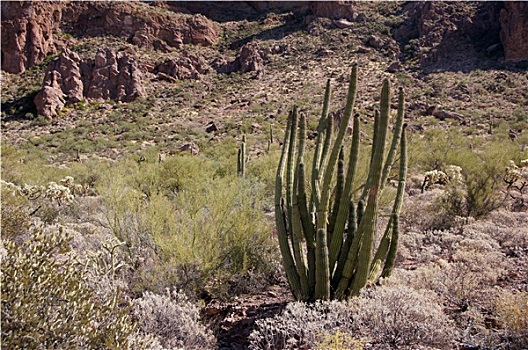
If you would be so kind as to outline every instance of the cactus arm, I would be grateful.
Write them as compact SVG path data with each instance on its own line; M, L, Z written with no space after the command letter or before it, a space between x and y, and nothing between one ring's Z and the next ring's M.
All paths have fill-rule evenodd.
M385 278L391 274L396 257L399 235L399 214L403 200L405 189L407 170L407 157L406 134L406 126L404 125L402 129L400 157L399 182L398 188L395 202L392 213L393 229L391 242L383 270L381 276Z
M330 298L330 284L329 275L330 275L328 263L328 248L326 242L326 235L325 229L321 228L317 230L316 249L316 273L315 296L315 300L326 300Z
M301 217L301 209L299 203L299 189L300 187L304 188L304 182L301 183L300 180L305 181L298 176L293 175L294 178L292 192L291 229L292 235L291 234L293 252L298 274L300 279L301 289L301 296L304 301L309 296L308 286L308 282L306 262L304 258L304 254L302 245L303 233L303 229ZM297 137L298 141L298 146L297 159L293 164L293 166L303 168L303 162L302 164L306 132L306 120L304 114L301 113L299 133ZM293 114L293 128L296 129L297 111L296 107L294 107ZM290 140L291 144L295 144L295 137ZM290 152L291 157L295 155Z
M370 267L370 271L368 279L369 283L372 283L376 281L381 271L383 258L384 260L391 244L392 234L392 227L393 221L392 216L388 222L383 236L380 242L377 250Z
M279 165L277 169L275 185L275 215L279 245L283 264L290 287L296 300L301 300L301 288L300 281L290 247L288 238L288 234L286 224L286 213L284 207L284 199L282 195L283 184L285 168L290 145L290 134L293 127L292 124L292 115L290 114L285 134Z
M245 177L246 161L246 137L247 136L243 135L242 142L238 151L238 161L237 172L240 177Z
M349 251L357 228L356 209L353 201L349 202L347 235L339 253L339 259L335 267L335 271L333 275L332 282L332 286L333 290L336 290L340 279L343 273L343 270L347 257ZM329 268L332 268L331 264ZM331 257L330 260L331 263Z
M391 170L396 154L397 149L400 144L400 140L402 133L404 117L404 111L405 105L404 101L405 97L404 91L402 87L400 87L398 97L398 105L397 116L394 128L393 136L387 157L384 167L382 175L381 185L381 189L383 189L385 185Z
M328 161L323 179L324 179L321 197L321 208L326 208L329 197L329 190L334 171L335 165L337 164L339 152L340 152L343 141L350 119L355 102L357 89L358 69L357 62L353 67L351 75L344 114L341 124Z
M291 123L289 146L287 158L286 181L286 201L288 216L288 227L291 231L292 225L293 199L295 194L294 185L294 175L296 167L295 160L295 152L297 144L297 128L298 120L297 107L292 107L294 108L290 111ZM293 239L293 235L291 235L290 239Z
M315 288L315 269L316 271L315 263L316 257L315 253L316 249L315 240L315 231L314 224L310 218L310 215L307 204L307 197L305 187L305 175L304 164L300 162L298 169L299 182L298 193L298 198L302 225L306 240L308 267L308 289L309 293L308 298L309 300L313 299L313 292Z
M333 175L334 168L337 163L338 154L350 119L352 109L355 102L357 87L358 66L355 64L352 70L343 120L341 125L325 170L323 186L321 190L321 199L317 211L317 228L316 257L321 258L328 259L328 240L324 238L325 247L324 248L319 240L321 236L320 233L323 232L326 234L326 230L331 179ZM323 289L327 287L328 291L323 295L329 295L330 290L329 275L324 279L318 279L319 275L325 271L318 271L321 267L326 269L324 270L329 272L329 261L321 262L316 262L317 271L316 272L316 297L321 294ZM324 285L317 285L320 283L324 283ZM321 252L322 248L325 252Z
M325 131L327 122L329 106L331 95L331 84L330 79L327 82L326 86L322 112L317 128L317 135L316 144L313 162L312 167L312 191L310 203L314 206L318 205L320 198L320 191L318 182L322 156L323 152L323 136L326 140Z
M359 157L360 133L360 127L359 114L356 113L354 116L352 141L351 146L345 186L343 190L343 199L340 203L332 238L329 248L329 263L330 271L333 271L336 262L341 248L344 230L348 213L349 205L352 195L352 189Z
M327 235L328 243L332 242L332 237L337 219L339 208L341 203L343 199L343 194L345 183L345 173L344 166L345 168L344 157L344 151L342 146L339 156L337 176L334 199L333 200L333 205L330 218L327 229Z
M321 157L319 161L319 181L322 181L322 177L325 171L324 171L328 157L329 151L331 147L332 139L333 135L334 123L332 116L328 115L326 119L325 126L325 137L322 150Z
M294 209L296 218L294 231L299 233L295 238L296 242L294 249L294 254L296 258L304 300L308 300L313 299L313 293L315 286L315 230L314 225L310 217L310 213L308 207L305 183L305 175L303 159L306 135L306 117L304 113L301 113L300 120L299 140L298 165L296 180L294 186L296 193L296 201ZM302 233L304 233L304 237L306 241L308 266L306 266L306 261L304 258L302 246Z
M369 270L375 231L377 205L380 193L380 185L387 129L390 112L390 84L388 79L385 79L382 90L380 105L380 116L377 134L373 136L376 138L375 146L369 173L369 187L367 204L364 215L360 224L358 230L363 240L358 254L356 271L354 279L352 283L352 295L358 295L361 288L365 286L367 282Z
M396 258L397 249L399 238L399 214L392 214L391 220L392 222L392 234L391 241L389 249L381 275L381 277L385 278L389 277L392 272Z
M376 146L377 139L374 135L378 135L379 121L380 116L378 110L375 110L373 129L373 139L371 151L371 156L369 165L370 164L372 164L375 150ZM371 179L369 175L364 185L362 193L360 199L366 202L367 197Z
M381 271L382 262L386 257L389 247L396 249L397 245L393 246L392 241L394 225L394 215L398 216L403 200L403 196L405 188L406 171L407 167L406 147L405 132L403 123L404 95L403 89L399 88L399 94L398 113L391 146L383 171L380 188L383 188L389 173L396 154L396 148L400 144L400 157L399 182L397 192L391 217L387 225L386 229L372 263L369 278L369 282L375 282L378 278Z
M406 125L403 125L402 132L400 144L400 155L399 176L399 180L396 197L393 209L393 214L398 214L399 215L403 201L403 197L404 195L406 182L408 161L407 155L406 134Z

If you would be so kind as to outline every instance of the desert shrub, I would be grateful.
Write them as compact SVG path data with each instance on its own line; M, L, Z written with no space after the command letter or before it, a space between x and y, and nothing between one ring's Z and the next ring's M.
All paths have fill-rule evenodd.
M1 198L1 218L0 222L1 226L1 233L3 238L9 238L13 239L15 237L20 236L27 232L30 223L28 199L20 196L14 196L7 191L3 190L0 192Z
M157 340L164 348L171 349L181 348L184 349L213 349L215 345L216 341L211 331L206 328L200 321L200 310L199 306L191 301L181 292L167 290L165 294L161 295L147 292L140 298L134 301L133 313L139 320L139 328L143 333L155 336Z
M434 129L426 132L423 139L419 139L412 143L413 150L409 152L412 166L426 171L444 169L449 165L455 165L461 167L464 181L460 184L452 183L448 184L442 196L432 204L440 219L436 228L440 229L449 227L457 216L479 218L484 217L504 204L505 196L503 192L504 186L503 180L504 170L510 159L516 159L520 156L518 148L515 144L505 143L500 139L486 141L482 139L468 138L457 132L451 131L446 134L442 131Z
M18 200L19 203L23 202L23 205L15 204L13 199L7 202L19 208L11 208L11 211L26 211L28 216L35 216L40 218L45 224L50 224L56 220L64 209L74 204L74 196L83 196L86 192L86 187L78 183L70 176L66 176L57 183L53 181L49 182L46 186L29 184L20 185L2 180L0 182L3 198L9 195L24 198Z
M441 307L432 295L423 294L411 288L402 286L393 286L370 289L366 291L359 297L355 297L348 302L331 301L319 301L314 304L308 304L297 302L288 304L283 313L272 318L257 321L255 330L250 334L250 349L305 349L318 348L322 349L337 348L361 349L365 343L377 346L387 346L391 348L404 348L408 346L424 346L433 345L437 347L451 348L456 333L453 322L444 314Z
M216 162L200 157L182 156L169 158L161 163L147 161L139 163L129 159L110 168L108 173L100 178L97 189L104 199L103 213L106 224L118 239L125 244L130 266L136 266L136 271L142 275L135 289L147 288L159 292L171 285L188 290L205 290L223 298L234 291L230 286L241 286L241 280L251 275L260 277L252 279L267 281L275 274L276 266L272 263L275 259L271 236L271 227L263 212L264 202L262 184L252 178L240 179L234 175L216 176ZM148 258L150 266L144 263L146 250L156 253Z
M337 332L331 334L325 335L321 341L315 344L315 348L321 350L360 350L364 349L365 343L364 341L356 339L356 338L339 330L335 331Z
M360 298L352 300L354 311L354 323L360 330L361 334L366 336L377 344L388 344L396 348L401 348L407 346L432 346L451 349L455 333L454 325L444 313L440 305L436 303L432 297L418 292L408 287L400 286L394 287L376 288L368 291Z
M352 326L352 310L347 302L333 301L317 301L316 303L310 304L299 302L289 303L281 314L274 317L256 321L256 329L249 335L250 343L250 349L307 349L315 347L318 344L322 344L339 331L344 338L353 337Z
M525 349L528 345L528 292L520 292L516 293L506 292L497 297L495 311L503 331L503 336L508 346L507 349Z
M2 343L6 348L87 349L129 349L128 337L134 332L134 326L126 308L119 307L120 299L118 295L97 296L95 292L86 285L83 273L68 253L69 238L60 231L46 236L41 230L34 230L29 239L21 244L8 240L3 240L6 255L3 259L1 279L2 285Z
M403 259L415 261L420 264L414 271L399 270L395 272L396 280L406 280L407 284L419 290L424 289L432 290L445 299L447 304L456 309L464 309L473 304L482 295L482 289L492 285L505 273L507 266L504 253L492 233L479 229L485 226L481 221L475 221L457 229L417 232L411 231L402 238L400 253ZM486 226L491 226L489 222Z

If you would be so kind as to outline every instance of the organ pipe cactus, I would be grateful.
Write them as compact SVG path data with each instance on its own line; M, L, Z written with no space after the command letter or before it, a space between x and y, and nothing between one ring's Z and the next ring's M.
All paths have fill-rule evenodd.
M327 84L322 113L318 124L314 155L310 169L304 163L306 132L306 117L294 107L289 115L280 159L276 175L275 200L275 214L279 245L286 273L293 295L297 300L308 301L323 299L346 299L357 294L368 283L375 283L381 276L388 277L394 265L399 232L398 220L404 192L407 166L404 118L404 92L400 87L397 116L392 133L392 141L386 153L386 144L390 114L390 86L388 78L383 84L380 106L380 112L376 114L369 169L363 193L356 198L353 188L359 161L360 135L359 113L352 116L356 97L358 74L358 68L355 64L351 74L344 114L336 136L332 134L332 118L328 115L331 91L329 80ZM399 183L391 214L376 250L373 243L377 241L377 226L379 199L399 149ZM345 135L351 118L353 121L353 128L349 151L345 151ZM311 169L311 178L305 174Z

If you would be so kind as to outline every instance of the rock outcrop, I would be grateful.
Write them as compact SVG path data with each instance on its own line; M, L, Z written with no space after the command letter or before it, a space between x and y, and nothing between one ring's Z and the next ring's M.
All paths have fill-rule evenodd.
M239 72L243 73L255 71L256 72L263 72L265 63L268 59L266 51L260 48L259 44L256 42L249 42L242 47L239 54L235 60L228 63L223 60L218 61L213 63L213 67L220 73L224 73Z
M289 12L293 12L303 15L311 14L317 17L325 17L334 19L345 18L351 20L356 20L359 14L354 10L352 1L224 1L220 2L216 1L157 1L155 5L171 8L174 12L195 13L199 13L218 21L238 20L249 19L258 19L263 13L270 12L280 13Z
M85 95L87 99L101 101L110 100L126 102L130 102L145 94L141 81L141 74L133 57L123 52L116 53L109 48L102 48L97 53L94 62L85 63L83 66L83 78Z
M10 73L22 73L28 68L42 61L48 54L52 54L56 52L54 37L54 33L58 31L59 25L61 21L63 3L51 2L2 1L1 6L1 69Z
M403 25L394 31L394 38L401 43L406 43L411 53L419 59L420 65L424 67L436 64L448 63L456 65L478 59L477 51L485 52L489 46L499 43L500 24L498 20L498 14L502 5L500 2L464 2L447 4L440 2L410 2L404 7L408 17Z
M9 1L2 1L2 35L1 50L2 70L12 73L22 73L28 68L43 61L46 56L57 53L58 33L67 33L77 37L107 35L125 37L134 44L163 51L169 51L171 47L180 48L185 44L209 46L218 42L220 31L218 25L202 15L165 14L154 10L148 5L140 2L93 2Z
M172 47L180 48L185 44L192 44L208 46L215 44L219 38L219 26L202 15L169 15L150 10L147 4L123 2L72 2L63 12L64 30L78 36L88 36L111 35L131 38L132 42L139 40L143 44L149 42L160 44L156 39ZM141 40L140 35L148 40Z
M323 17L337 19L341 19L343 18L354 21L358 20L359 13L354 10L353 6L350 1L316 1L312 2L309 2L310 11L317 17Z
M204 59L198 55L190 54L186 52L182 57L174 59L170 59L157 65L154 69L154 73L161 74L178 79L178 80L191 79L199 80L203 74L206 74L209 70Z
M500 35L501 40L504 50L505 60L514 62L519 61L528 60L528 2L516 2L504 1L504 7L500 13L501 30Z
M38 114L52 119L66 104L76 103L83 100L94 101L101 101L110 100L126 102L132 101L136 98L145 94L141 81L141 74L134 59L130 56L121 52L117 54L108 48L101 48L93 61L81 61L77 54L66 48L61 52L58 58L50 62L47 69L42 89L36 95L34 100Z

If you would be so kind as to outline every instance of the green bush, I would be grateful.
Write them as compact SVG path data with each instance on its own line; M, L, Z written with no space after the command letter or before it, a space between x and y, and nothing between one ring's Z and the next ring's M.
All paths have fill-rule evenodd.
M510 159L518 159L520 155L518 147L512 143L505 143L499 138L487 141L483 139L468 138L459 133L449 131L446 137L443 131L432 130L425 133L425 138L416 140L416 144L410 154L411 161L415 167L425 171L446 169L449 165L455 165L462 168L463 181L459 183L453 182L446 185L444 194L440 196L434 205L439 213L436 228L448 228L454 221L455 217L467 217L482 218L502 206L505 202L504 184L503 179L505 169Z
M9 349L129 349L128 338L133 332L135 327L126 308L119 307L120 299L118 295L97 296L87 285L84 279L84 274L69 253L68 243L70 239L61 232L48 235L39 230L34 230L27 241L18 244L10 240L3 240L6 254L3 258L1 279L2 287L2 345Z
M212 160L203 157L182 155L168 158L160 163L152 161L147 155L146 161L138 163L131 159L119 162L98 179L97 190L105 201L104 213L108 225L118 239L126 244L130 266L141 264L141 275L134 289L141 290L145 288L158 292L169 286L175 285L188 291L206 290L218 296L225 296L232 291L233 286L240 286L239 279L251 274L261 276L261 280L266 281L275 274L275 270L270 221L265 217L263 209L265 202L261 183L250 177L243 179L237 178L235 157L232 163L233 171L230 175L218 176L218 159ZM151 266L144 266L146 250L157 253L155 259L149 259Z

